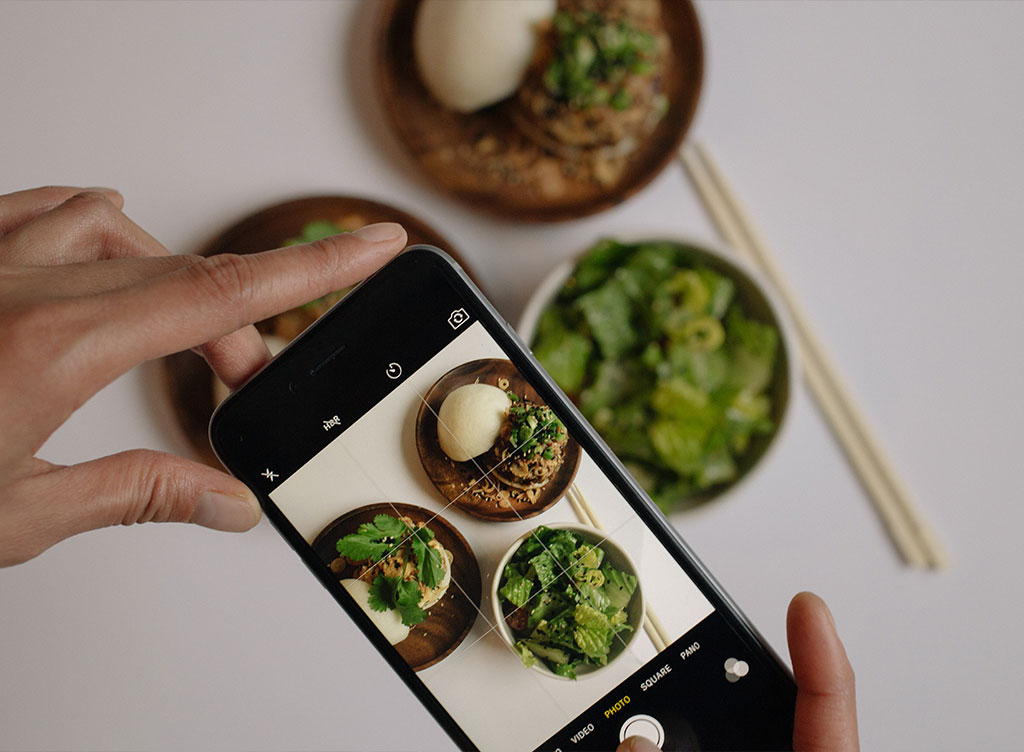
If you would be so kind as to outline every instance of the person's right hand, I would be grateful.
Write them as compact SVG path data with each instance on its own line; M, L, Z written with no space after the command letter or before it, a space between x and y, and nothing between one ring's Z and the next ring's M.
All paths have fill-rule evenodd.
M790 604L787 617L787 636L797 689L794 723L793 749L797 752L856 752L859 748L855 696L854 673L838 635L830 611L822 599L808 591L794 597ZM623 741L616 752L658 752L658 748L646 738L635 736Z
M114 190L50 187L0 196L0 425L0 566L22 563L70 535L103 526L152 521L186 521L221 530L242 531L255 525L261 514L256 498L241 482L211 467L161 452L135 449L64 468L35 456L48 437L94 393L141 362L190 348L202 354L224 383L235 389L271 358L252 323L358 282L403 248L407 233L397 224L379 224L312 243L257 254L213 256L173 255L120 211L124 199Z
M822 599L810 592L796 594L790 604L787 616L787 636L795 680L798 688L794 722L794 749L798 752L854 752L859 749L859 742L856 711L854 672L838 634L830 611Z

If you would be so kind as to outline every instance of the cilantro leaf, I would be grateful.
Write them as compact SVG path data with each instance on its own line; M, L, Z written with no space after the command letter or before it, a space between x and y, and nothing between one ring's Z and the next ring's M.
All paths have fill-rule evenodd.
M428 546L421 531L425 531L429 536L428 540L432 539L434 534L425 528L418 528L410 538L412 550L417 560L417 575L420 582L431 588L437 587L443 579L444 571L440 553L435 548Z
M336 547L339 554L353 561L361 561L369 559L379 561L390 549L390 544L377 541L363 533L359 532L347 535L336 543Z
M427 616L427 612L419 606L421 595L418 584L413 581L403 581L398 584L395 606L401 617L402 622L407 626L414 626L425 620Z
M398 577L387 577L383 575L378 575L369 589L368 600L371 609L382 612L394 609L396 601L396 593L399 582Z
M402 520L388 515L376 515L373 522L360 525L358 532L347 535L337 543L338 553L354 561L371 560L375 562L389 554L408 532L409 528Z
M400 519L385 514L381 514L374 517L373 525L382 536L390 537L398 539L404 536L408 530L408 525Z

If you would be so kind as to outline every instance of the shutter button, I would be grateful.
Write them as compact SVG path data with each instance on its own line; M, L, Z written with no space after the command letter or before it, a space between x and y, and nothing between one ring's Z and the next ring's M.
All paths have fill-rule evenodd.
M625 721L620 731L620 742L631 736L641 736L651 741L660 749L665 740L664 729L658 720L649 715L641 714L630 717Z

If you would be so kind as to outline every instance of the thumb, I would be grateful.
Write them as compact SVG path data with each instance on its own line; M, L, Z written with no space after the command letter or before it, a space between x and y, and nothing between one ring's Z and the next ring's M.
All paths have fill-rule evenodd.
M616 751L617 752L659 752L659 747L652 741L642 736L637 735L628 737L621 742Z
M0 547L0 565L19 563L35 556L61 540L81 532L117 524L129 525L142 522L190 522L223 531L244 531L254 526L260 518L260 508L252 492L238 480L205 465L168 454L149 450L133 450L72 466L60 467L23 479L7 492L13 494L0 509L0 527L4 545Z
M787 633L794 674L798 689L794 723L794 749L802 752L814 750L846 751L859 749L856 714L854 672L838 635L830 612L824 601L812 593L804 592L795 596L790 605L787 617Z

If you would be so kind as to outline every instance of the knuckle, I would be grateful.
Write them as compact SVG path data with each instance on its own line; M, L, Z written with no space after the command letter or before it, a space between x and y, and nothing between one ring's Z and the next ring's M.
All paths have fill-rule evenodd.
M233 254L218 254L188 266L187 270L203 294L217 298L243 303L247 302L251 297L256 277L252 262L243 255Z
M339 261L338 245L339 241L337 235L312 241L308 244L310 252L306 254L312 271L320 276L325 275L335 270Z
M184 477L174 457L157 451L141 449L128 452L129 467L125 477L130 479L131 487L127 489L130 502L125 509L121 521L123 525L151 522L184 521L190 517L195 494L184 493L183 482Z
M76 194L66 201L63 206L64 210L73 214L73 219L86 236L102 241L106 241L116 238L123 216L118 208L105 196L101 193L92 191L84 191Z
M87 215L95 219L106 222L111 220L120 213L116 206L102 193L94 191L82 191L73 196L65 202L68 207Z

